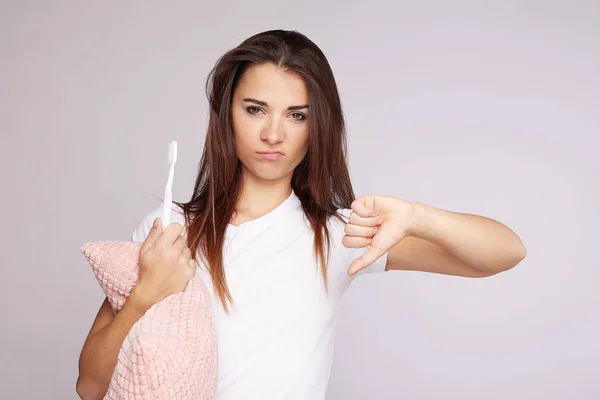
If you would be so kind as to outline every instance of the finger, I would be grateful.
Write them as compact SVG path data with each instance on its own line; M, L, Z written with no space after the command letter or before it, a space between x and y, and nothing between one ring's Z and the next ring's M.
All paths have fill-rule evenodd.
M173 247L178 250L179 250L180 254L182 254L186 247L187 243L186 242L186 237L179 235L173 244Z
M157 239L156 244L160 246L169 246L173 245L176 240L178 239L183 228L179 222L173 222L168 225L164 230L161 236Z
M350 215L348 223L356 225L367 226L374 226L381 225L383 222L383 217L379 216L369 217L362 217L357 214L353 212Z
M369 247L369 249L361 256L352 262L348 270L348 275L354 275L359 271L367 267L373 263L379 258L385 254L384 250L373 247Z
M153 223L153 225L148 234L141 247L140 252L145 253L158 239L161 235L162 231L162 222L161 218L156 218Z
M372 237L378 232L379 228L378 226L371 226L367 227L351 224L346 224L344 230L346 235L351 236L368 237Z
M191 257L191 250L187 246L183 249L182 254L186 260L189 260Z
M356 213L359 216L364 218L376 216L377 212L373 209L366 206L361 200L362 199L357 199L352 203L351 208L355 214Z
M185 250L184 253L183 251L179 258L179 265L182 267L190 267L195 264L193 262L193 261L189 256L189 249L186 248L188 253L188 255L185 254Z
M196 273L197 269L197 266L194 260L190 259L188 262L188 270L190 273L190 279L194 277Z
M342 239L342 243L345 247L350 248L363 248L369 246L372 242L372 238L359 237L353 236L344 236Z

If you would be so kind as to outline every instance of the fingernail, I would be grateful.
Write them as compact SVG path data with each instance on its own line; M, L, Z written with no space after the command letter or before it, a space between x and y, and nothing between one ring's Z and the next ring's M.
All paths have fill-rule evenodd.
M155 218L152 228L156 228L158 224L158 220L156 219Z

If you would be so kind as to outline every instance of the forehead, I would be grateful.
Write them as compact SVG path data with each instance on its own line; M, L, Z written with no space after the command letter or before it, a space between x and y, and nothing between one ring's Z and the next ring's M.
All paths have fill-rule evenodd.
M248 68L239 82L234 97L252 97L276 106L287 107L292 104L304 104L308 103L308 91L304 81L300 76L293 72L287 71L273 64L269 64L255 65Z

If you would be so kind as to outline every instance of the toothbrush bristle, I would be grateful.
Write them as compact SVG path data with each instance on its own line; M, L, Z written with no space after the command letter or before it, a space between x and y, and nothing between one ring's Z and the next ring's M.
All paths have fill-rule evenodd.
M168 162L169 164L173 164L177 162L177 141L173 141L169 143Z

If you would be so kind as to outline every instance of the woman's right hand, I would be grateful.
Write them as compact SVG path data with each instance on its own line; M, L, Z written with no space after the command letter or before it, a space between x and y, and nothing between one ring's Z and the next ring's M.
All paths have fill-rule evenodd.
M196 274L196 263L191 257L191 251L186 245L186 238L180 234L183 228L178 222L169 224L163 232L161 218L156 218L152 228L142 246L140 252L138 281L130 296L132 301L146 309L159 302L169 295L184 291L189 281Z

